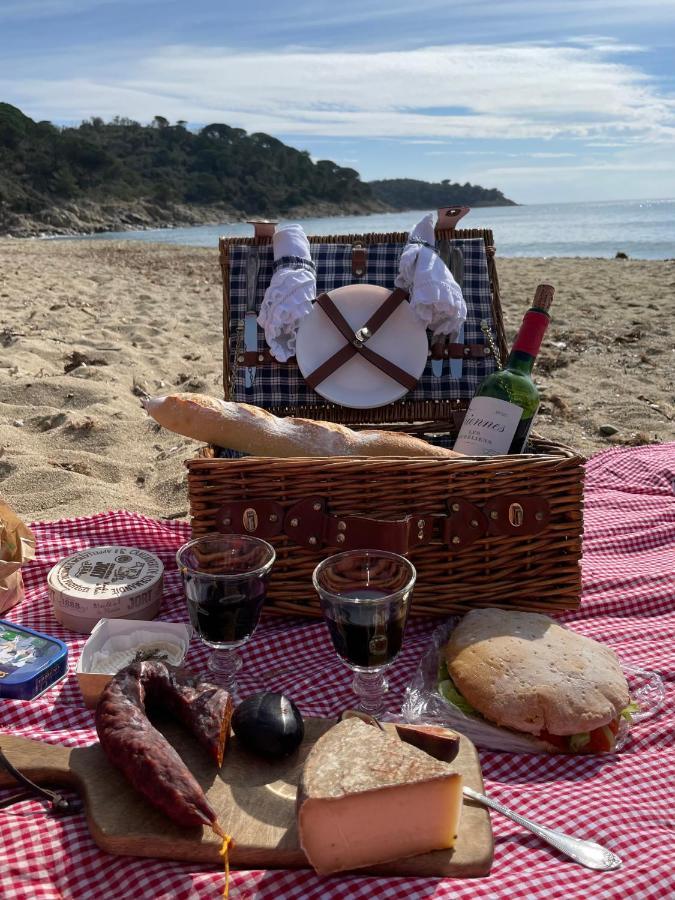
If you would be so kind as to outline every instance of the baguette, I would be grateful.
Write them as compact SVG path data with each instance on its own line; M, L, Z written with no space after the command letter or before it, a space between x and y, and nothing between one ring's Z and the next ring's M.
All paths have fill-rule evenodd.
M280 418L265 410L249 404L225 401L198 394L185 393L145 399L143 405L148 414L164 427L173 432L220 447L242 452L260 457L327 457L350 456L384 456L453 458L463 456L450 450L433 446L420 439L403 434L376 430L354 431L341 424L298 418Z

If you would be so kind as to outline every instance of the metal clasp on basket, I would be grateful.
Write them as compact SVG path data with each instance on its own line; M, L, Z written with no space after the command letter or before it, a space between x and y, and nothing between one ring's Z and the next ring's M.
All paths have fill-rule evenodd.
M520 503L513 503L509 506L508 515L510 524L515 527L519 527L522 526L524 519L524 510Z

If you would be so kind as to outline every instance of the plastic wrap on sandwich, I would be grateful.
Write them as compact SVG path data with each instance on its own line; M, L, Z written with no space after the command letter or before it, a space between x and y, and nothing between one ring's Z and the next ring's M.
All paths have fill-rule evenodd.
M487 720L463 695L451 678L446 665L444 649L462 617L456 615L433 630L428 650L423 654L415 674L406 691L402 708L402 716L407 722L445 725L466 735L477 747L513 753L591 753L622 750L628 742L632 725L644 722L657 714L664 702L666 689L658 673L643 670L620 663L628 684L629 701L612 724L612 728L567 735L563 738L548 734L530 734L499 726Z

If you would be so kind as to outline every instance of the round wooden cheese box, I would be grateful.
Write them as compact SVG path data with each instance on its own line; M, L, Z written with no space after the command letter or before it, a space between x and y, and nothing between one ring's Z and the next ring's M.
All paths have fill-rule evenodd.
M152 619L159 611L163 590L163 565L160 559L152 553L135 548L114 546L100 546L81 551L57 563L48 573L48 588L56 619L66 628L82 633L89 633L101 618Z

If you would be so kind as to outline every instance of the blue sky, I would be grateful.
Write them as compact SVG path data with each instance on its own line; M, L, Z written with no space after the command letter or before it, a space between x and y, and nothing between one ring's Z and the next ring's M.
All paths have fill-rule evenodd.
M119 115L148 123L156 114L197 126L216 121L271 134L298 147L357 169L364 179L399 176L475 183L499 188L519 203L675 197L675 0L503 0L499 2L416 0L309 2L305 0L248 0L0 0L0 100L15 104L34 118L63 123Z

